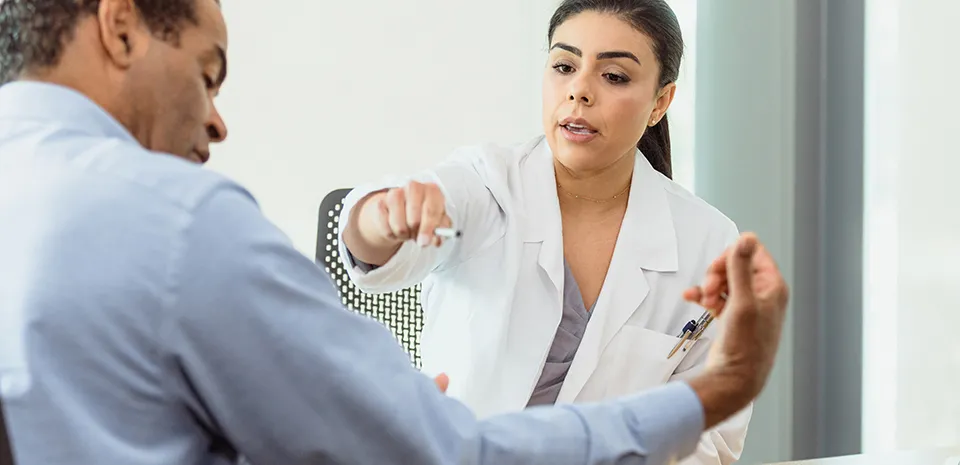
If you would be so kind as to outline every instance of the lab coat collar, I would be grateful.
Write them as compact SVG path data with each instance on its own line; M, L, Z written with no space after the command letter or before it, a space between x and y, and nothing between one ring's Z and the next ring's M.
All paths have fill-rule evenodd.
M676 272L678 268L678 242L666 189L667 182L638 150L635 157L634 174L627 207L608 272L591 319L558 397L558 402L571 402L575 400L596 368L601 354L623 325L633 316L651 289L644 272ZM523 191L526 216L524 243L541 243L537 259L538 263L553 283L558 312L562 303L562 292L564 283L562 227L552 154L545 139L541 139L522 164ZM641 322L651 315L639 315Z
M639 269L661 272L673 272L678 270L678 245L673 219L668 200L663 176L655 170L643 154L638 150L635 157L634 175L628 201L628 206L620 233L635 236L629 240L618 240L617 246L627 248L623 251ZM542 242L545 250L558 245L561 249L558 257L541 257L548 263L542 263L556 285L562 285L562 230L552 153L545 139L542 135L523 163L522 169L525 211L527 219L524 232L524 242L533 243ZM559 274L554 269L560 264Z

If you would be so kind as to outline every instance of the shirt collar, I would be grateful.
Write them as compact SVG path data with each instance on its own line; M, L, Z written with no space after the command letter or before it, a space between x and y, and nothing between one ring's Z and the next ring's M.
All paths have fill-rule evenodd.
M17 121L29 120L54 123L87 133L91 135L122 139L130 142L139 143L123 125L88 97L77 91L67 87L54 84L31 81L16 81L0 86L0 120L7 119Z

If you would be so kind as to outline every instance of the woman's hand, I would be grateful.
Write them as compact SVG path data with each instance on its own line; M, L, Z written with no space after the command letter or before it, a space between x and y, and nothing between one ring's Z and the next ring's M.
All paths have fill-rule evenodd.
M402 187L390 189L376 196L376 211L370 222L376 239L396 244L409 240L416 240L421 247L432 245L437 246L441 245L441 238L434 235L434 229L451 226L451 221L447 215L444 195L438 186L432 183L421 183L413 181Z
M352 211L350 221L344 233L344 243L356 259L370 264L382 267L396 252L402 243L413 239L422 247L442 245L442 239L433 232L438 228L451 227L451 221L446 211L445 197L437 184L412 181L404 186L374 193L359 201Z

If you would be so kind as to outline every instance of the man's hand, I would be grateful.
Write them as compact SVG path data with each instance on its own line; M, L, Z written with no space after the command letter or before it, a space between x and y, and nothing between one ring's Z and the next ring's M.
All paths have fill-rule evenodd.
M449 378L446 374L442 373L434 378L435 383L440 391L445 394L448 388L449 384Z
M787 287L775 261L754 235L749 233L744 235L709 266L703 286L689 289L683 294L686 300L700 304L722 319L722 328L709 353L706 372L689 382L703 402L708 427L715 425L748 405L762 390L771 371L780 340L788 299Z

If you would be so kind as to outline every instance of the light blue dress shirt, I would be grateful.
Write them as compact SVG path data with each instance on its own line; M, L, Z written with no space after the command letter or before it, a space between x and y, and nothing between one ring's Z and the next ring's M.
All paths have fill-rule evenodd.
M23 317L19 327L0 326L0 338L22 336L31 383L25 393L4 400L18 465L163 465L232 463L241 455L254 465L379 464L654 464L693 452L704 426L702 406L689 386L678 382L634 397L602 404L539 408L479 421L460 403L439 393L431 379L417 372L387 330L374 321L345 310L324 271L294 249L289 239L262 215L250 193L224 177L174 157L148 152L115 120L86 97L65 88L36 83L13 83L0 88L0 314Z

